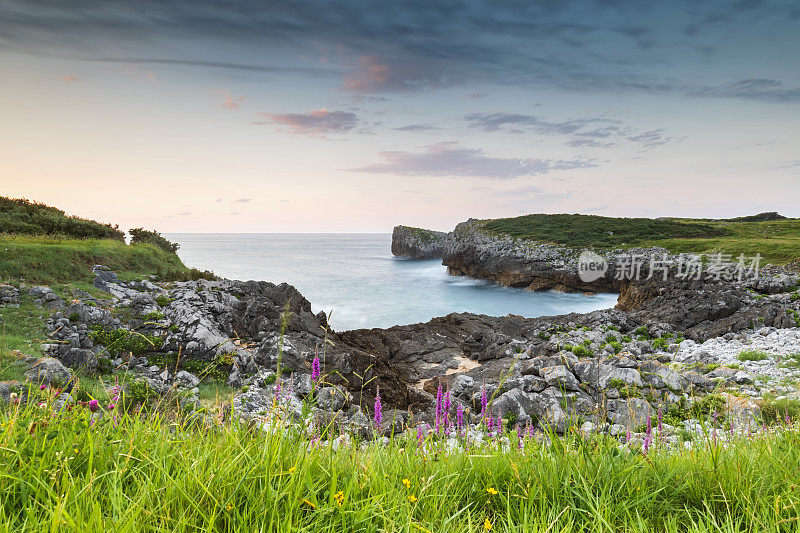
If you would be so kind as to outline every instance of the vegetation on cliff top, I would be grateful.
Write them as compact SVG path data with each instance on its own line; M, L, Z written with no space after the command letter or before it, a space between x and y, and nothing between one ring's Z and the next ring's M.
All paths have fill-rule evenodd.
M15 199L0 197L0 233L7 234L38 235L54 235L82 239L86 238L101 239L110 239L118 241L124 241L124 232L115 226L73 216L68 216L60 209L24 199Z
M616 218L592 215L544 214L534 214L517 217L484 221L483 228L492 233L511 236L515 238L559 244L575 248L592 247L602 249L661 246L675 253L722 253L736 255L743 253L749 256L759 253L765 261L777 264L784 264L800 257L800 220L758 215L735 220Z
M131 244L125 244L124 233L118 227L66 215L62 210L27 200L0 197L0 282L21 281L34 284L46 284L69 283L86 284L92 281L91 267L97 264L106 265L119 274L122 279L139 278L154 274L164 281L214 278L212 273L187 268L176 254L178 245L167 240L158 232L135 228L131 230Z

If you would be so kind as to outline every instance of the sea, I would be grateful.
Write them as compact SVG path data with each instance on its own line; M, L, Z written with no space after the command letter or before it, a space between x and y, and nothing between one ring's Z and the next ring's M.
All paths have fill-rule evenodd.
M164 235L170 240L180 244L179 255L187 266L211 271L225 278L244 280L263 280L275 283L286 282L294 286L311 302L313 311L330 314L330 325L337 331L365 328L380 328L422 322L454 312L469 312L497 316L512 314L533 317L590 311L613 307L618 296L611 294L588 295L547 291L537 292L505 287L487 281L449 275L440 260L411 260L391 256L391 234L284 234L272 233L220 234L181 233Z

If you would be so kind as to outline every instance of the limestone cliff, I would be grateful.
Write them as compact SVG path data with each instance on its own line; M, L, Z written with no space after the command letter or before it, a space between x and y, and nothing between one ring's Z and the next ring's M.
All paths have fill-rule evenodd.
M423 259L440 258L442 255L442 243L447 233L400 225L394 228L392 236L392 243L391 250L394 256L407 257L415 259Z

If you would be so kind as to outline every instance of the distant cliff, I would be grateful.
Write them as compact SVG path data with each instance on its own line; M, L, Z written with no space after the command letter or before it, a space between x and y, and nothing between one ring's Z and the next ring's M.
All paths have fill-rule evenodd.
M583 282L578 275L578 257L580 250L561 245L542 243L487 232L484 228L485 221L471 219L457 225L454 231L445 237L442 255L444 264L452 275L464 275L491 280L502 285L538 290L554 289L569 292L617 292L620 288L608 274L591 282Z
M392 236L392 243L391 250L394 256L407 257L415 259L423 259L438 258L442 257L443 242L447 233L400 225L394 228Z

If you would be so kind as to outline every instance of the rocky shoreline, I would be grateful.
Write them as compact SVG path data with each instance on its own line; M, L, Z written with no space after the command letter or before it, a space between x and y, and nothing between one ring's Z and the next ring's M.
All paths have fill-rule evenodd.
M105 266L94 267L95 286L109 295L104 300L75 289L67 302L48 287L1 286L1 305L14 305L24 296L51 310L43 360L31 360L30 380L37 383L68 383L75 371L132 375L160 395L179 393L184 407L204 418L197 396L199 382L210 375L236 389L229 416L259 423L271 417L277 404L288 419L317 421L366 438L439 425L442 416L452 424L458 410L467 424L482 428L489 412L505 424L542 432L578 429L627 437L657 418L667 417L675 433L694 427L717 411L729 412L741 424L755 425L765 399L796 397L800 346L800 275L784 268L765 269L759 278L736 282L651 279L624 284L616 309L531 319L455 313L420 324L339 332L331 330L323 313L313 314L310 303L291 285L231 280L160 283L156 279L124 282ZM503 264L497 278L527 284L527 276L560 286L573 266L557 248L523 249L509 241L500 246L472 237L468 247L455 242L451 233L442 239L444 261L470 257L466 249L480 250L480 270ZM0 384L0 397L25 389L19 383ZM384 409L381 424L374 421L374 404L379 393ZM760 352L752 361L740 355L749 350ZM448 412L442 415L442 395L448 397ZM315 358L320 361L319 376L314 376ZM472 232L468 222L456 232Z

